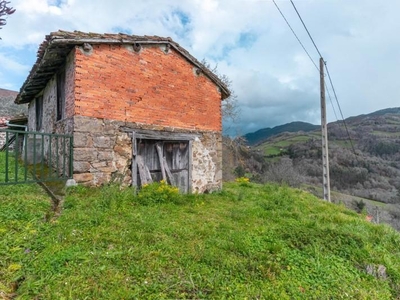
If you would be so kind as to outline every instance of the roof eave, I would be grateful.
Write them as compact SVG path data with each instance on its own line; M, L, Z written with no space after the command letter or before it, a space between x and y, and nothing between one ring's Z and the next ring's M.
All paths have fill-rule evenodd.
M215 74L196 59L186 50L170 38L159 38L159 40L146 40L145 37L139 37L135 40L131 39L99 38L69 38L62 37L55 35L49 35L45 41L40 45L38 53L38 58L35 64L32 68L28 76L14 102L17 104L23 104L31 102L34 98L36 94L40 92L45 86L45 85L35 82L38 76L42 76L48 81L56 73L56 69L60 67L56 64L53 71L50 67L51 72L43 72L40 74L41 70L46 70L46 62L54 60L55 59L48 59L49 52L61 45L66 46L61 58L65 60L65 58L72 49L74 47L85 43L96 44L130 44L134 43L145 44L167 44L167 43L194 65L203 71L206 76L219 87L222 101L230 96L230 92L228 88ZM41 55L39 51L44 47L45 48ZM30 92L26 91L30 88Z

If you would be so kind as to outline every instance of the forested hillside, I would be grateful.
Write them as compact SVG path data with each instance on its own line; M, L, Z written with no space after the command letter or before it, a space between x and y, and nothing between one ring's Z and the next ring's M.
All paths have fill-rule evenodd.
M364 115L349 118L346 120L347 132L343 122L329 123L328 128L331 186L333 191L377 201L376 207L381 208L381 216L399 230L400 227L400 108L391 108ZM301 185L305 186L318 187L322 186L321 135L319 129L311 132L303 131L277 134L271 137L264 142L251 147L243 145L235 150L238 154L236 172L246 173L255 180L263 182L268 181L286 182L291 185L297 186ZM353 202L355 208L361 208L370 203L366 200L358 200ZM312 188L317 193L323 194L320 190ZM349 141L347 131L351 137Z
M297 132L302 131L306 132L313 131L319 128L319 126L304 122L292 122L287 124L282 125L271 128L267 128L261 129L255 132L246 134L244 137L246 140L248 145L253 145L264 142L270 137L284 132Z
M28 113L27 112L27 105L18 105L14 103L14 101L18 93L19 92L3 89L0 88L0 117L6 117L15 116Z

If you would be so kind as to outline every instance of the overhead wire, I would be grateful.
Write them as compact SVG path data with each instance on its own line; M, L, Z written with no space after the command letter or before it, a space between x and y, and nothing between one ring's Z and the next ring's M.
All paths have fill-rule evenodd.
M306 53L309 58L319 73L319 69L317 65L312 58L309 53L306 49L302 42L301 42L299 38L293 29L284 15L276 3L275 0L272 0L278 10L288 26L292 32L303 49Z
M350 135L346 122L343 115L339 101L331 78L328 67L325 61L324 62L325 68L327 72L328 78L332 88L332 90L334 94L341 117L343 121L344 126L347 134L349 138L350 143L353 151L357 159L357 155L351 138Z
M275 1L276 0L272 0L277 9L288 26L307 55L315 67L318 73L320 72L319 68L312 58L311 56L299 38L292 27L283 13ZM338 119L334 105L332 101L332 97L331 96L328 88L326 86L326 90L328 94L330 102L332 106L333 111L336 119L337 122L338 120Z
M338 120L337 114L332 100L332 98L328 88L325 85L325 89L327 93L332 107L336 120L337 122Z
M331 84L332 90L334 94L342 119L344 125L346 130L347 135L351 145L352 149L357 160L358 161L357 155L350 135L346 122L343 115L342 111L332 80L327 66L326 61L323 60L324 65L325 65L330 84ZM298 16L306 31L315 48L319 55L321 59L323 59L322 55L317 46L302 18L293 1L294 0L290 0L291 3Z
M290 0L290 1L296 12L306 31L318 53L321 58L322 58L322 56L311 35L303 20L298 11L295 5L292 0Z

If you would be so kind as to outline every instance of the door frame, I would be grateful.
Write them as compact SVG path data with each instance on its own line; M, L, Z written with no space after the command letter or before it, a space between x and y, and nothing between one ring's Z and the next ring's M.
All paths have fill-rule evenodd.
M145 140L159 140L165 142L178 142L176 141L188 142L188 181L188 193L191 193L192 189L192 162L193 158L192 147L193 142L195 139L201 137L197 134L187 133L180 133L165 131L139 130L131 129L130 131L132 142L132 159L131 170L132 178L131 183L133 187L138 188L137 167L138 169L137 160L137 141L142 139Z

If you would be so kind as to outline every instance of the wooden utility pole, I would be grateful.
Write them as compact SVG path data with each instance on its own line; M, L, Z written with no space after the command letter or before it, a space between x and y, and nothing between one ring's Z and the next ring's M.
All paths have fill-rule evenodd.
M324 199L331 203L330 194L330 186L329 167L328 144L327 126L326 111L325 93L324 70L324 62L322 56L320 59L320 78L321 110L321 119L322 141L322 153L323 175L323 193Z

